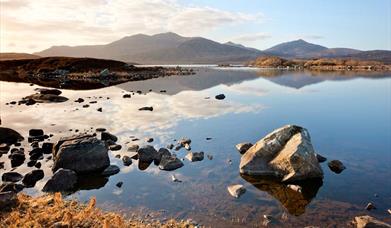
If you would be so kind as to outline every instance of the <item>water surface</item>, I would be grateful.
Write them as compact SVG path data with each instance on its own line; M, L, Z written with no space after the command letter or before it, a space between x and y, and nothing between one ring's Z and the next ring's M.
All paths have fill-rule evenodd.
M51 141L55 141L60 137L73 134L75 129L94 132L92 128L103 127L120 138L119 143L124 146L121 152L110 152L111 162L121 167L120 173L107 179L86 179L81 189L69 197L84 201L95 195L99 205L106 210L118 210L126 215L151 213L159 219L171 218L186 219L190 218L201 224L216 227L245 226L261 226L264 214L271 214L288 227L303 227L309 225L346 227L355 215L370 214L385 221L391 221L387 211L391 206L391 80L387 73L344 73L338 72L322 73L262 70L236 68L198 67L196 75L172 77L125 83L118 86L86 91L63 90L63 95L69 98L68 102L57 104L41 104L33 106L4 105L6 103L34 93L36 86L20 83L0 82L0 110L2 126L13 128L26 136L30 128L43 128L47 134L55 134ZM335 159L341 160L348 169L338 175L329 170L326 163L321 164L325 174L323 183L308 183L301 193L294 192L286 186L269 180L259 181L244 178L239 175L240 154L235 149L236 144L244 141L255 142L271 131L286 124L297 124L309 129L315 150L330 160ZM153 137L155 148L164 147L182 137L192 138L192 151L202 151L213 156L212 161L206 158L200 162L191 163L186 160L183 168L171 172L161 171L152 163L146 170L140 170L136 161L129 167L124 167L120 159L114 157L118 154L126 154L126 143L145 144L144 137ZM233 199L225 189L232 184L243 184L248 190L240 199ZM33 188L24 190L30 194L42 194L40 190L51 173L50 161L44 164L46 177ZM72 102L80 97L88 101L98 101L87 108L82 108L82 104ZM364 209L367 202L373 202L379 209L369 212ZM139 107L153 106L154 112L139 112ZM135 93L130 99L122 98L123 94L141 90L142 94ZM224 92L226 100L217 101L214 96ZM177 184L171 181L172 173L183 182ZM15 170L25 173L30 169L22 165ZM188 153L182 149L176 154L182 158ZM10 169L8 161L3 155L0 161L6 161L6 169ZM124 182L122 189L114 186L120 181ZM141 140L133 142L133 136ZM96 111L101 106L103 113Z

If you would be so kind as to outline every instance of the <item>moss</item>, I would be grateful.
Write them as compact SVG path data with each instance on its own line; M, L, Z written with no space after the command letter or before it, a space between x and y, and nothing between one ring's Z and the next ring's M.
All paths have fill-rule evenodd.
M63 200L60 193L55 193L57 194L33 198L24 194L18 194L17 199L17 203L7 210L3 209L0 209L0 227L84 227L101 227L105 228L128 227L194 227L193 225L185 222L178 222L174 220L170 220L165 223L156 222L148 223L144 223L143 221L127 220L120 215L115 213L105 212L95 207L96 203L96 199L92 198L88 204L81 204L75 201L69 201Z

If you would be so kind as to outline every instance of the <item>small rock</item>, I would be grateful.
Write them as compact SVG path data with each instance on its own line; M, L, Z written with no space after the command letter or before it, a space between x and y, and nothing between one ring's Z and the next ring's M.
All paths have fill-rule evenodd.
M4 192L11 191L17 193L23 190L24 186L22 184L10 183L5 183L1 185L0 186L0 192Z
M209 155L208 153L207 157L209 160L213 160L213 155Z
M120 170L118 166L114 165L111 165L105 169L101 174L103 176L109 176L114 175L120 172Z
M149 107L145 107L139 108L139 111L153 111L153 107L151 106Z
M170 156L164 155L166 156L162 156L159 166L159 169L169 171L175 170L182 167L184 165L182 161L175 156Z
M244 143L240 143L236 145L236 149L238 150L240 154L244 154L247 150L253 146L253 144L248 142L242 142Z
M126 155L122 157L122 159L124 166L130 166L132 164L132 160L128 155L127 157Z
M212 138L208 137L205 139L209 141L210 140L212 140Z
M85 108L88 108L89 106L90 105L86 104L81 107Z
M221 100L225 99L225 95L223 94L219 94L215 96L215 99L220 100Z
M64 169L60 168L54 174L46 183L42 191L47 192L64 192L72 190L75 186L77 182L77 176L76 172L73 171L68 169Z
M3 173L2 177L2 181L5 182L17 182L21 180L22 180L23 176L20 174L16 172L5 172L7 173Z
M34 165L38 162L35 160L29 160L31 161L27 162L27 166L30 167L36 166Z
M36 136L40 136L44 135L44 131L41 129L30 129L29 132L29 136L36 137Z
M184 148L189 151L191 150L191 148L190 144L185 144Z
M375 206L373 203L368 203L366 207L364 208L369 211L377 208Z
M138 152L138 157L139 161L145 163L149 163L153 161L153 160L157 158L157 153L156 149L153 146L147 145L146 146L140 147L137 152Z
M236 198L238 198L246 192L246 190L243 185L237 184L235 185L231 185L227 187L228 191L231 195L232 196Z
M22 182L25 186L29 188L30 187L34 187L37 181L38 181L44 178L44 174L43 170L32 170L32 171L26 174L23 179Z
M319 163L322 163L326 161L327 159L328 158L324 157L321 155L317 153L315 154L317 159Z
M103 132L107 130L104 128L96 128L97 133L98 132Z
M152 138L146 138L146 140L145 141L149 143L153 142L155 140Z
M102 132L101 135L101 140L105 141L110 140L114 142L117 142L118 138L114 135L108 132Z
M328 165L331 171L332 171L338 174L342 172L342 171L346 169L346 168L341 161L335 160L333 160L329 162Z
M175 175L173 173L171 176L172 181L175 182L180 182L178 183L183 182L181 180L177 179Z
M191 143L191 139L187 138L181 138L178 142L182 147L186 147L184 146L188 144L189 146Z
M186 157L189 161L193 162L198 161L202 161L204 158L204 152L191 152L187 154Z
M102 107L101 107L97 109L97 111L102 112L103 111Z
M78 99L73 102L81 103L84 102L84 99L80 98L78 98Z
M131 98L131 94L125 94L124 93L123 98Z
M162 157L165 156L171 156L171 154L169 150L165 148L160 148L157 153L156 158L155 156L154 163L157 165L159 165Z
M122 180L121 182L119 182L115 185L119 188L121 188L123 184Z
M111 145L109 146L109 150L114 151L116 151L121 150L122 146L118 144L114 144L116 145Z

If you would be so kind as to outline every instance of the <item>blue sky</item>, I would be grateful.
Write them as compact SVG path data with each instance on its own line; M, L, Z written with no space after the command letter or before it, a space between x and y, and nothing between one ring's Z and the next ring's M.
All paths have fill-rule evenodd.
M293 1L281 0L216 0L212 1L204 0L182 0L183 4L210 6L225 10L248 13L259 13L263 15L263 20L259 23L250 23L246 25L236 26L231 26L217 30L210 36L215 37L232 37L239 32L244 34L259 33L269 34L271 37L247 43L247 44L261 49L266 48L278 43L293 39L302 38L308 41L331 47L348 47L367 50L372 49L391 49L391 0L297 0Z
M221 42L231 41L263 50L279 43L298 39L302 39L329 47L346 47L364 50L381 49L391 50L391 0L256 0L120 0L55 0L0 0L0 52L32 52L42 50L54 45L78 45L105 44L133 34L142 33L150 35L163 32L175 32L184 36L200 36Z

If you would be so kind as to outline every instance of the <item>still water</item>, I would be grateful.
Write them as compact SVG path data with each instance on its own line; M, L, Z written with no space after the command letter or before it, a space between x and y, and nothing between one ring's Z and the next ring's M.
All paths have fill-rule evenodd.
M34 89L39 87L21 83L0 82L0 110L2 125L16 130L26 137L30 128L42 128L48 134L55 134L51 141L55 141L60 137L70 135L77 129L82 132L102 127L119 137L119 142L123 147L122 151L110 152L111 163L121 167L121 172L109 178L85 178L78 191L68 197L77 199L83 202L96 195L99 207L108 210L116 210L128 216L150 214L161 220L168 218L191 219L203 225L215 227L253 227L262 226L264 214L272 215L277 220L275 227L302 227L312 225L323 227L349 227L354 216L369 214L390 223L391 219L387 211L391 205L391 75L386 73L346 73L340 72L324 73L259 70L239 68L196 67L197 74L190 76L177 76L127 83L97 90L81 91L64 90L62 95L70 98L66 103L42 104L31 106L5 105L8 101L19 101L23 97L34 93ZM271 131L286 124L296 124L309 129L315 150L329 160L338 159L348 168L339 175L329 171L326 163L321 164L325 175L323 183L309 183L301 193L293 191L286 186L269 180L257 181L242 178L239 173L240 154L234 149L237 143L248 141L254 143ZM152 137L155 148L164 147L185 136L192 139L192 151L203 151L214 158L192 163L185 160L184 167L171 172L161 171L152 163L146 170L140 170L136 161L129 167L124 167L121 160L114 157L119 154L124 155L129 144L144 145L146 137ZM28 194L38 195L51 172L50 161L43 164L45 179L37 183L36 188L24 189ZM248 191L238 199L232 198L227 191L227 186L233 184L243 184ZM72 102L80 97L88 101L98 101L87 108L82 108L82 104ZM123 94L138 90L144 93L134 95L129 99L122 98ZM373 202L378 209L369 212L364 209L368 202ZM142 106L153 106L153 112L137 111ZM15 170L25 174L30 170L24 164ZM6 170L11 169L7 156L1 156L0 161L5 161ZM215 100L214 96L221 93L227 95L225 100ZM176 153L182 159L187 153L184 149ZM181 183L171 181L172 173ZM124 182L121 188L115 186L120 181ZM133 137L141 140L132 142ZM96 111L102 106L103 112ZM27 152L29 146L24 142Z

